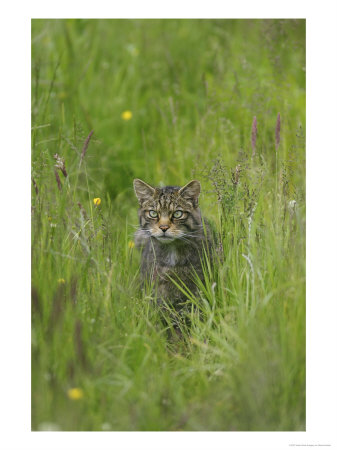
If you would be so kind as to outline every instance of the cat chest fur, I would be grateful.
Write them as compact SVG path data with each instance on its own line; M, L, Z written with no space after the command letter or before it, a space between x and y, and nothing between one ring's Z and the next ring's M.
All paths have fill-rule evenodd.
M166 256L163 260L163 263L168 266L170 267L174 267L178 262L178 259L179 257L176 249L173 247L167 252Z
M143 280L147 280L154 284L154 291L156 292L158 301L165 300L170 302L176 305L187 300L181 290L172 280L173 279L180 285L184 285L192 292L196 292L196 286L193 275L197 274L201 280L203 277L201 262L202 249L194 244L179 246L179 244L174 244L166 245L150 240L142 251L141 270Z

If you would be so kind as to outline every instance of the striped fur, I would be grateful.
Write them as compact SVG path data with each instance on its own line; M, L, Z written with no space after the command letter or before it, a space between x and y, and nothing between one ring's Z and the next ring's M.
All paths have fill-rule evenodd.
M134 182L134 189L139 202L139 209L138 213L140 226L135 235L136 246L142 248L141 267L141 273L144 281L154 282L155 287L159 301L164 300L176 306L186 300L177 286L168 277L179 279L193 292L197 292L193 278L194 270L202 280L203 274L201 263L204 251L212 251L212 245L208 223L202 218L198 203L200 191L200 183L194 180L182 187L174 186L166 186L162 188L155 188L136 178Z

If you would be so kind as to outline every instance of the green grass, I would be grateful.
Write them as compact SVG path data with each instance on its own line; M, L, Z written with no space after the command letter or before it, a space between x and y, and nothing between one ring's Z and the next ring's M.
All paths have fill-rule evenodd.
M305 21L294 20L32 20L32 176L37 188L32 183L32 429L89 430L239 430L305 430ZM149 292L142 292L139 286L139 252L130 245L137 222L137 202L132 189L132 179L138 177L153 185L166 184L182 185L194 178L201 180L203 191L200 202L203 213L215 223L223 251L212 272L205 267L206 281L200 288L200 297L190 299L200 305L200 311L194 310L190 330L182 327L183 339L171 339ZM58 171L63 189L59 190L54 175L55 152L65 159L67 179ZM252 159L251 128L254 115L258 126L256 154ZM276 114L281 113L281 141L277 153L275 147ZM91 130L95 130L81 165L80 157L85 139ZM67 395L70 388L81 388L84 397L74 401ZM123 111L132 110L133 117L127 122L120 117ZM241 170L237 184L232 181L239 163ZM96 197L102 198L99 207L92 203ZM288 206L293 199L297 207Z

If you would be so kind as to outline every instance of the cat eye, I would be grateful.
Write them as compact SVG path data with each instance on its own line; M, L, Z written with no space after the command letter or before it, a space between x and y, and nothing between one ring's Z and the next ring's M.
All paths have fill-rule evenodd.
M149 210L149 216L152 218L157 218L158 216L158 215L157 211L153 210Z
M173 213L173 217L177 219L181 218L183 216L183 212L184 211L178 210Z

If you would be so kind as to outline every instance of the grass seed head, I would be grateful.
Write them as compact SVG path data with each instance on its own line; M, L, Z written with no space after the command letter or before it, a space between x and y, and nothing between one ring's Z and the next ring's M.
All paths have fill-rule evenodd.
M63 190L62 189L62 186L60 178L56 168L54 168L54 172L57 184L59 191Z
M251 136L252 155L253 156L255 156L256 145L257 133L257 121L256 116L254 116L252 125Z
M37 184L34 178L32 176L32 182L37 196L39 193L39 192Z
M281 128L280 113L278 113L276 124L275 131L275 141L276 149L278 149L280 142L280 132Z
M89 134L84 143L81 153L81 157L80 161L81 163L84 158L89 144L91 138L94 131L93 129Z
M57 153L53 156L56 161L55 168L61 170L61 171L65 178L67 178L68 175L65 166L65 162L64 158L60 157Z

